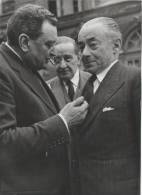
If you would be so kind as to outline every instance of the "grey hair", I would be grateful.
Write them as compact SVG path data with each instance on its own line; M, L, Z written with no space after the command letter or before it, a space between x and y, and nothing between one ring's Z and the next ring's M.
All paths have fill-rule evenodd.
M66 36L59 36L56 42L56 45L64 43L72 43L74 45L75 53L78 54L78 50L79 52L78 47L74 39L70 37Z
M57 39L56 45L57 44L70 42L75 43L75 40L70 37L66 36L59 36Z
M85 28L86 28L91 25L92 26L97 24L98 23L103 24L101 25L105 26L109 33L111 37L118 37L122 42L122 36L119 25L118 24L113 18L105 17L98 17L93 19L92 19L87 22L83 25L82 29Z

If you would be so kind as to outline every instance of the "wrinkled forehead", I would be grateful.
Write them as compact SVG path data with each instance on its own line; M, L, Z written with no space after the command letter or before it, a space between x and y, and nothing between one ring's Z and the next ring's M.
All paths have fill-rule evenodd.
M88 39L95 38L97 39L97 37L103 36L106 31L106 29L101 23L97 23L95 24L84 24L80 31L78 35L78 42L84 42L88 40Z
M72 42L68 42L66 43L62 43L55 45L53 51L57 54L74 54L75 52L74 44Z

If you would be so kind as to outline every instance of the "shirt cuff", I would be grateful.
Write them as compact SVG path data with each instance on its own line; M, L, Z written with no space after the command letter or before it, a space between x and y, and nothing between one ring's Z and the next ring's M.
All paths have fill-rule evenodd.
M70 136L70 133L68 125L66 120L63 116L63 115L59 113L58 116L61 118L65 125Z

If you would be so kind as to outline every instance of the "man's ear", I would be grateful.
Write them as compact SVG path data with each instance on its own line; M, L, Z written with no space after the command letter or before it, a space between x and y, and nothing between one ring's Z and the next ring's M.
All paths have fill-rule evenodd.
M29 50L29 40L30 40L28 35L27 35L23 33L21 35L20 33L19 40L19 45L22 51L24 52L28 52Z
M114 50L114 54L118 54L120 52L122 43L121 39L116 39L115 41L114 39L114 43L113 41L114 45L113 50Z

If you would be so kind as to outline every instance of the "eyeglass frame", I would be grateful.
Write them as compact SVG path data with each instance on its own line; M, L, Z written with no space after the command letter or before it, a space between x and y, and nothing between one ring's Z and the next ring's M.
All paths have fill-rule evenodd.
M53 65L60 64L62 62L63 58L66 63L72 62L70 61L73 59L72 55L66 55L68 54L61 56L57 56L53 54L51 54L49 58L49 60ZM58 57L58 61L57 59Z

